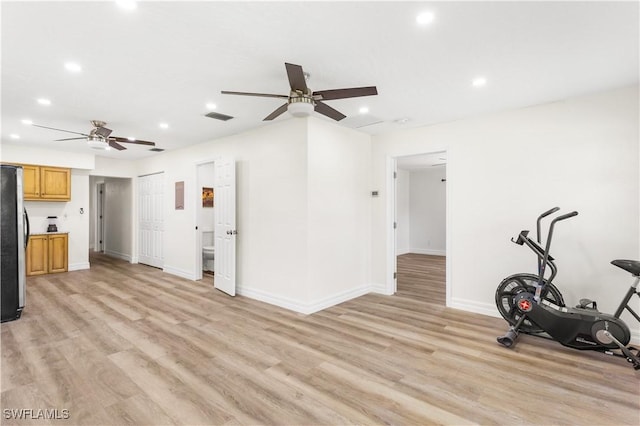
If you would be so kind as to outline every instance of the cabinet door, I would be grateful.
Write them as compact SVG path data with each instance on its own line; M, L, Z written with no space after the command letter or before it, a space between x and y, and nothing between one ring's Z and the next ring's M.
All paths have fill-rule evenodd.
M71 197L70 169L44 166L40 166L41 192L41 199L69 201Z
M48 239L47 235L32 235L29 239L26 252L26 275L29 276L46 274L48 270Z
M66 234L48 235L48 272L51 273L63 272L67 271L68 253L68 240Z
M23 169L23 178L24 200L36 200L40 198L40 167L31 165L22 165Z

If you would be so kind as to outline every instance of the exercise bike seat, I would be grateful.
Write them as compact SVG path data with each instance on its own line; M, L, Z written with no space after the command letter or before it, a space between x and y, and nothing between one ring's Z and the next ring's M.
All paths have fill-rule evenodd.
M633 276L640 277L640 261L629 260L618 259L610 262L614 265L626 271L630 272Z

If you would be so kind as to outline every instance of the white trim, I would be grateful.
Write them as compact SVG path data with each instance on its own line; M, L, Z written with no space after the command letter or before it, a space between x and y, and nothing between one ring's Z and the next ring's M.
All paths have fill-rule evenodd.
M384 284L376 283L374 283L370 285L371 292L374 293L385 295L393 295L393 293L389 292L388 287Z
M489 303L479 302L471 300L451 297L451 303L449 307L466 311L485 315L493 317L501 318L501 317L494 303Z
M421 248L411 248L405 253L423 254L427 255L446 256L446 250L423 249Z
M386 288L384 294L395 294L396 290L396 281L393 274L396 272L396 234L393 225L395 218L396 188L394 176L393 175L396 171L396 158L388 156L386 159L385 176L387 200L385 225L386 229L387 254L386 259Z
M104 253L106 255L124 260L130 263L132 263L132 256L128 254L121 253L116 251L109 250L105 250Z
M411 249L409 248L397 248L396 251L396 256L400 255L407 254L411 253Z
M196 281L196 275L191 271L189 271L165 265L162 269L164 271L163 272L178 276L189 280Z
M77 263L69 264L67 269L69 272L72 271L83 270L90 269L90 263L88 262L81 262Z
M315 302L306 303L301 301L265 292L263 290L242 286L238 286L235 292L239 295L277 306L306 315L311 314L361 296L368 293L372 290L370 285L365 285L360 287L342 292L332 296L321 299Z

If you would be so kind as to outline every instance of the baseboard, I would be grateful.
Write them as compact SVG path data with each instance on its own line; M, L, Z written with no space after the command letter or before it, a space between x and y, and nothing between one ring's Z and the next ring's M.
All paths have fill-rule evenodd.
M427 255L446 256L446 250L432 249L415 248L411 248L408 253L423 254Z
M358 288L345 291L329 297L324 298L314 302L305 302L265 292L261 290L243 286L239 286L235 289L237 294L243 296L287 309L296 312L307 315L320 311L371 292L371 286L366 285Z
M387 286L384 284L371 284L370 287L370 292L376 293L384 295L393 295L393 291L388 291Z
M345 291L332 296L327 297L316 302L311 303L307 305L307 313L309 314L320 311L347 301L364 295L371 292L371 285L363 285L363 286Z
M236 286L236 294L252 299L256 300L280 307L293 311L306 314L304 311L304 303L300 301L286 297L269 293L262 290L243 286Z
M397 248L396 251L396 255L401 255L411 253L411 249L407 248Z
M131 255L118 252L110 250L105 250L104 253L106 255L124 260L130 263L132 259Z
M69 264L67 270L69 271L73 271L90 269L90 263L88 262L81 262L77 263Z
M163 271L164 272L184 278L190 280L195 281L196 277L194 273L190 271L187 271L182 269L164 265L163 269L162 267Z
M485 315L493 317L501 317L495 305L495 304L479 302L471 300L465 299L455 298L451 298L451 303L449 307L466 311Z

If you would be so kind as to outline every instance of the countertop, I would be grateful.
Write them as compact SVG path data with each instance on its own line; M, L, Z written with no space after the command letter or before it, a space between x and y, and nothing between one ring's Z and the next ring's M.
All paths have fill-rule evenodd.
M59 231L57 232L38 232L30 233L30 235L50 235L63 234L67 234L70 232L65 232Z

